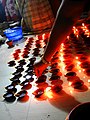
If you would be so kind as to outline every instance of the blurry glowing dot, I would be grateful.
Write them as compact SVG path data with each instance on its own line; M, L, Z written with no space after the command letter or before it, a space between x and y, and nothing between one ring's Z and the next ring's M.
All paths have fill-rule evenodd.
M72 27L75 28L75 26Z
M62 49L59 51L62 52L64 50Z
M69 36L67 36L67 39L69 39Z
M70 91L71 95L73 92L71 89Z
M50 88L52 87L47 87L46 90L46 92L52 89Z
M51 87L47 87L46 90L45 95L49 98L53 98L53 94L51 90Z
M81 73L81 70L78 71Z
M68 85L71 86L72 82L69 82Z
M77 64L80 65L82 63L78 61Z
M64 44L64 43L62 43L61 45L63 48Z
M86 25L84 28L87 29Z
M77 59L78 59L78 57L74 57Z
M87 29L83 28L83 32L84 31Z
M64 60L63 57L60 57L60 60L63 61Z
M77 37L78 39L78 34Z
M90 35L86 36L89 37L89 36Z
M85 71L85 69L82 70Z
M85 76L82 78L87 78Z
M89 30L87 28L85 32L89 32Z
M88 81L90 84L90 79Z
M84 26L84 23L82 23L82 26Z

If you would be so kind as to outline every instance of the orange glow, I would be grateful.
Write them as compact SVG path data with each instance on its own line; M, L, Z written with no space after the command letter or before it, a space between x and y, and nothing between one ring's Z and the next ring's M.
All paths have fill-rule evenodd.
M78 60L77 65L80 65L82 63L79 61Z
M67 40L68 39L71 37L67 36Z
M60 55L59 59L62 61L64 61L64 56L63 58L64 53L60 53Z
M51 87L47 87L45 91L45 95L49 98L53 98L53 94L51 90Z
M63 49L61 49L60 52L63 52Z
M74 58L78 60L78 57L77 56Z
M82 27L81 27L85 33L86 36L87 34L87 37L90 37L90 34L88 29L87 26L86 27L84 23L82 23Z
M79 70L79 74L80 73L83 71Z
M75 29L75 26L73 26L73 29Z
M68 85L71 86L72 82L69 82Z
M85 70L86 69L83 69L83 73Z
M74 25L73 27L73 31L77 38L78 38L78 30Z
M82 77L85 79L86 77L87 76Z
M76 36L78 39L78 34Z
M88 79L88 83L90 83L90 79Z
M69 90L72 95L73 92L73 88L69 87L71 88Z
M82 25L83 26L85 26L83 22Z
M62 42L61 47L64 47L64 43L63 44Z

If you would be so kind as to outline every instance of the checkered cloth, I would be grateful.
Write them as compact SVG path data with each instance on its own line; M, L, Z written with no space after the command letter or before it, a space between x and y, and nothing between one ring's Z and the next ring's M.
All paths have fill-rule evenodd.
M54 21L54 17L53 13L51 9L51 7L48 0L17 0L19 8L21 15L22 16L24 21L23 22L25 26L24 27L29 30L33 32L37 32L36 33L43 31L42 32L47 29L51 29L52 26Z

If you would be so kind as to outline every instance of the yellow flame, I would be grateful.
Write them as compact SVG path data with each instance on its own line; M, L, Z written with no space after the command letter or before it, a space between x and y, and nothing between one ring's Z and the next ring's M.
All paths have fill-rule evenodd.
M45 95L49 98L53 98L53 94L51 90L51 87L47 87L45 91Z

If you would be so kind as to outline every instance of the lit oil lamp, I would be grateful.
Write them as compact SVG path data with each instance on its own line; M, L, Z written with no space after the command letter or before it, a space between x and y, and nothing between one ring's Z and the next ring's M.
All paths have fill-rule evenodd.
M54 69L58 67L58 63L55 63L51 64L51 69Z
M81 80L76 80L72 82L71 86L76 89L80 89L84 84L85 83Z
M70 72L66 73L65 77L76 76L76 73L74 72Z
M37 83L36 86L37 87L41 89L43 88L44 90L48 87L48 83L47 82L43 82L41 83Z
M90 66L89 64L89 68L86 69L85 72L87 76L90 76Z
M63 81L61 80L52 80L51 83L53 85L62 85L63 83Z
M41 75L35 83L37 84L42 83L46 81L47 77L46 75Z
M79 58L81 62L88 60L87 59L87 55L81 55L83 56L79 56L81 57Z
M82 67L80 68L86 68L84 69L89 68L89 66L90 66L88 61L83 61L85 62L82 62L80 66Z
M49 80L51 81L56 80L60 80L60 76L56 75L52 75Z
M68 65L64 68L68 71L72 71L74 69L75 65L73 64L69 64L71 65Z
M59 85L53 85L51 88L52 92L59 93L62 89L62 88L61 84L57 84Z
M60 72L60 69L56 68L52 68L54 69L50 69L52 70L50 71L52 74L56 74Z

